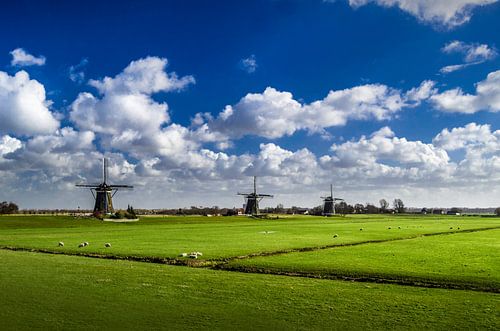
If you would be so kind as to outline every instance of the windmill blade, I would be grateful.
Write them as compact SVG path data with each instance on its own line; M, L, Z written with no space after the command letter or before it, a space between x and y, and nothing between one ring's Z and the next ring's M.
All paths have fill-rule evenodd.
M82 187L91 188L95 188L99 186L99 184L75 184L76 187Z
M334 198L335 201L344 201L344 199L340 198Z
M265 194L258 194L255 196L260 197L275 197L273 195Z
M109 185L110 188L118 188L133 189L134 187L130 185Z

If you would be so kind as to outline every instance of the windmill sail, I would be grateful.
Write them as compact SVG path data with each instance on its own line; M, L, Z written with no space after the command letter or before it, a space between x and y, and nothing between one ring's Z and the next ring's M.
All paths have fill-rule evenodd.
M343 201L343 199L339 198L334 198L333 190L333 186L331 183L330 188L330 196L322 197L323 201L323 213L321 213L325 216L332 216L336 214L335 206L335 202L338 201Z
M108 177L108 160L105 158L103 158L102 173L102 183L98 184L76 184L77 187L89 188L95 199L94 213L109 214L114 212L113 202L112 199L113 197L119 189L133 189L133 186L127 185L107 185Z
M251 193L238 193L236 194L244 196L245 200L245 212L243 212L247 215L258 215L260 214L259 207L259 202L264 198L271 197L272 199L273 195L265 194L259 194L257 193L257 189L256 176L254 176L253 187L253 192Z

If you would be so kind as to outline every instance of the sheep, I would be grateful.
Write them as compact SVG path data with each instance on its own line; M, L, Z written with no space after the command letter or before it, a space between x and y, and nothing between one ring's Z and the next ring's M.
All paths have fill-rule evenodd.
M109 243L105 243L105 245L103 246L107 247L111 247L111 244Z
M82 243L85 245L83 246L88 246L90 244L87 242Z
M64 243L63 242L59 242L58 245L59 247L63 247L64 245Z
M201 255L204 255L200 252L190 252L189 255L203 256Z
M363 231L363 228L360 228L360 231Z
M78 246L79 248L84 247L85 247L85 244L84 243L80 243Z
M188 257L193 259L197 259L198 255L194 254L190 254Z
M392 227L388 227L389 231L391 228Z
M452 227L450 227L450 230L454 228Z
M181 257L186 257L189 255L186 253L182 253L177 256Z
M398 229L401 229L400 225L399 227L398 225Z
M333 237L333 238L337 238L338 236L338 234L334 234Z

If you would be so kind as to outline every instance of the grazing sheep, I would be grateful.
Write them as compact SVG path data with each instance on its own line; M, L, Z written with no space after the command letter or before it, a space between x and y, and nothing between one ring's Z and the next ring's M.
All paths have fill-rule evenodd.
M84 247L85 247L85 244L84 243L80 243L78 246L79 248Z
M460 230L460 227L456 228L459 230Z
M360 231L363 231L363 228L360 228Z
M401 229L400 225L399 227L398 225L398 229Z
M111 247L111 244L109 243L105 243L105 247Z
M59 247L63 247L64 245L64 243L63 242L59 242L58 245Z
M333 238L337 238L338 236L338 234L334 234L333 237Z
M392 227L388 227L389 231L391 228Z
M186 253L182 253L177 256L181 257L186 257L189 255Z
M192 255L200 256L204 255L200 252L191 252L189 253L190 257Z
M82 243L85 245L83 246L88 246L90 244L87 242Z
M197 259L198 257L199 256L195 254L191 254L187 257L194 259Z
M453 229L453 227L450 227L450 229Z

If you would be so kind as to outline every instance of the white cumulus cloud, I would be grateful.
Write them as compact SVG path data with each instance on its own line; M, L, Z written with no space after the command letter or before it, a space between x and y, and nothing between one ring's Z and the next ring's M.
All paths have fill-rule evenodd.
M167 59L155 57L148 57L130 63L123 71L114 77L106 77L101 80L91 80L90 84L98 89L101 95L97 96L87 92L80 93L71 106L70 119L82 130L88 130L101 134L102 142L105 146L139 154L158 152L164 155L167 151L178 149L185 142L179 138L186 134L187 129L176 126L166 126L170 121L167 103L155 101L151 96L158 92L178 91L195 82L192 76L179 77L174 73L166 73Z
M33 55L28 53L22 48L13 49L10 53L12 57L11 64L13 66L34 66L32 65L40 66L44 65L47 59L43 56L39 56L37 57Z
M440 25L449 28L453 28L469 21L472 16L472 12L475 7L488 5L496 2L499 0L349 0L349 4L355 8L363 6L372 3L385 7L396 7L414 16L421 21Z
M24 71L19 71L13 76L1 71L0 72L0 132L18 135L28 135L48 133L54 132L59 126L59 122L48 108L50 101L46 100L45 88L42 84L35 80L30 79L29 75Z
M429 100L432 102L437 109L446 112L468 113L469 114L484 110L485 111L496 112L500 112L500 70L489 73L486 78L486 79L476 84L476 93L474 94L465 93L461 88L456 88L432 95Z
M326 127L343 126L350 120L366 120L373 119L379 121L391 119L404 108L416 106L435 92L433 81L424 81L421 85L404 93L397 89L394 89L382 84L369 84L350 88L342 90L330 91L325 98L308 104L303 104L296 100L290 92L279 91L271 87L266 88L263 93L250 93L245 96L235 105L228 105L214 118L199 113L192 123L200 125L206 118L209 132L215 132L230 139L236 139L248 135L260 136L271 139L292 135L299 130L306 130L310 132L323 132Z

